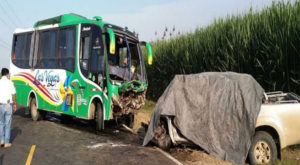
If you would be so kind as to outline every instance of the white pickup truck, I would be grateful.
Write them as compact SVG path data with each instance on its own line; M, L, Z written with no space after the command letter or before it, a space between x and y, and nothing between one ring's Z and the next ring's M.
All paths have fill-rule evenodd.
M250 164L266 164L272 162L281 157L281 149L293 145L300 144L300 97L293 93L273 92L265 93L265 98L263 101L260 112L258 116L256 126L256 130L251 147L250 148L248 156L249 158ZM165 132L165 135L162 135L156 138L157 142L160 147L165 149L171 146L171 144L176 145L184 143L191 143L183 137L178 131L173 124L172 119L169 117L165 116L164 122L160 126L160 132Z
M256 132L249 153L249 159L251 164L261 164L268 163L272 162L281 157L281 149L293 145L300 144L300 97L294 93L273 92L269 93L266 93L264 103L261 108L256 124Z

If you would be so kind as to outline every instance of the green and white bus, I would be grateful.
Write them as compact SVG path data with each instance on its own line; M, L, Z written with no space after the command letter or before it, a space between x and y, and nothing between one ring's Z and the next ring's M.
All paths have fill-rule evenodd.
M55 112L88 120L96 120L96 124L97 130L104 129L104 121L112 119L124 119L129 126L132 126L134 115L145 101L145 94L147 87L147 82L145 66L141 48L141 46L145 46L148 54L148 63L152 64L152 52L150 44L139 41L138 37L127 29L103 21L101 17L97 16L90 19L74 14L66 14L56 17L36 22L33 28L27 29L16 29L14 33L10 67L11 73L11 79L14 83L16 88L17 103L22 106L28 107L33 120L36 121L42 119L45 115L47 111Z

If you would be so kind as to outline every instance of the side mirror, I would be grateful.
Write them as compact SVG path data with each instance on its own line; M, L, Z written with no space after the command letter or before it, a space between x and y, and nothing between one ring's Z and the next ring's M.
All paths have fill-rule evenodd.
M152 65L153 57L152 52L152 48L150 44L146 42L140 42L141 45L146 46L146 47L148 54L148 64L151 65Z
M116 48L115 39L115 35L112 29L108 28L106 29L108 34L109 34L109 41L110 39L109 50L110 54L115 54L115 46Z

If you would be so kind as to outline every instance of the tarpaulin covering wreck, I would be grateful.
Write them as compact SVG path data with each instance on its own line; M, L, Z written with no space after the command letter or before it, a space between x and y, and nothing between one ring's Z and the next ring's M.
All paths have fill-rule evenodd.
M250 147L252 138L255 132L256 121L261 107L264 89L249 75L230 72L221 73L215 72L208 72L206 73L187 75L176 75L163 94L159 99L156 106L149 125L148 130L144 139L143 145L147 145L153 138L161 116L173 116L175 126L184 137L202 148L209 153L214 155L224 160L233 162L235 164L244 164Z

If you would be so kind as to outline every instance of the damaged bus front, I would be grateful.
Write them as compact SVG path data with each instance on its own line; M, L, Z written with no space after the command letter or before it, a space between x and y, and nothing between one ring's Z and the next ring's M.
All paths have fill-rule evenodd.
M112 25L105 25L114 32L114 35L109 35L114 36L115 40L115 45L108 44L111 42L107 42L107 46L109 47L107 54L108 57L106 62L107 68L107 74L108 86L112 93L109 92L109 96L111 96L111 109L112 115L114 119L120 119L126 123L129 127L133 127L134 115L141 107L145 103L147 86L147 82L146 71L143 57L142 53L141 46L145 46L147 48L148 56L148 64L151 65L152 63L152 50L150 44L145 42L140 42L135 34L131 32L126 28L122 28Z

